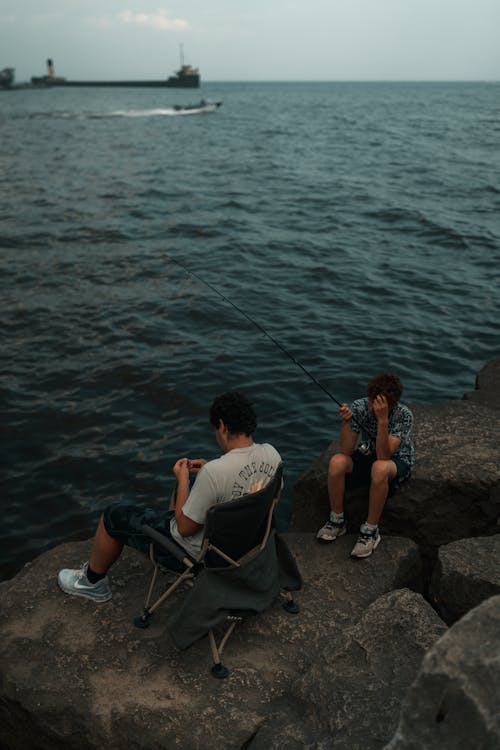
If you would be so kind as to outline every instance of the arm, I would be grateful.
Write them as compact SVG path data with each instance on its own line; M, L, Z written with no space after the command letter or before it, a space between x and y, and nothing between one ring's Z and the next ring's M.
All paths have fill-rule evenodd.
M352 431L351 429L350 422L353 415L347 404L343 403L338 411L341 418L340 447L341 451L344 455L350 456L354 449L358 438L358 433Z
M388 431L389 412L387 398L379 393L373 401L373 413L377 420L377 430L376 449L377 459L382 460L389 460L399 447L401 441L400 438L390 435Z
M189 494L189 479L190 463L187 458L182 458L177 461L173 468L177 481L177 493L175 505L175 517L179 534L184 537L191 536L201 530L203 526L184 515L182 509L188 498ZM199 471L200 465L197 464L195 473Z

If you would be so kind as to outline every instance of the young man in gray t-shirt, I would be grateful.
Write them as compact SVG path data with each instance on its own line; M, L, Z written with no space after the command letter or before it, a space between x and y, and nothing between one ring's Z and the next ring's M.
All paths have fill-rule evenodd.
M174 467L178 483L175 517L171 519L170 529L173 539L187 550L195 558L200 551L203 538L203 526L208 509L215 504L231 500L264 487L274 475L281 461L280 455L272 445L254 443L251 435L231 433L230 429L223 420L216 429L216 437L224 453L221 457L202 464L193 486L183 501L186 490L183 479L189 476L186 470L193 469L193 462L181 458Z
M103 602L112 597L107 571L120 555L125 544L147 552L150 540L142 534L142 525L147 524L175 541L194 558L200 553L207 510L215 504L229 501L262 488L272 479L282 459L275 448L269 444L254 443L253 438L257 423L255 412L250 401L240 392L229 392L215 399L210 410L210 420L223 455L211 461L182 457L172 467L177 480L176 504L170 509L145 509L132 504L118 503L109 506L102 515L94 539L90 560L80 570L64 569L59 572L58 582L63 592ZM176 569L177 561L173 558L162 562ZM190 489L190 475L196 475L193 487Z

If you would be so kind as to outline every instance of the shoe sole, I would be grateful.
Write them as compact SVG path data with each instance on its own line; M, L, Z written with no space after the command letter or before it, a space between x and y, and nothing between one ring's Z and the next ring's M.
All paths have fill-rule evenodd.
M321 542L328 543L335 541L336 539L345 534L346 534L346 529L344 529L335 536L330 538L321 537L317 535L316 539Z
M83 598L93 601L97 603L104 603L108 601L112 598L112 593L100 596L96 596L92 594L89 594L83 591L76 591L73 589L68 589L63 586L58 579L58 584L61 590L65 593L69 595L77 596Z
M371 550L368 552L364 554L353 554L353 552L352 551L350 557L357 559L363 559L368 557L372 555L375 550L379 545L381 540L381 536L379 535L377 539L375 541Z

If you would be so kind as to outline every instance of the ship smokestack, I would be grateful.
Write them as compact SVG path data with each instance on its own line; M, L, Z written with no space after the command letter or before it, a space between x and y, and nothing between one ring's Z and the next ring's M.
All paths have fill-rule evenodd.
M47 62L48 75L49 79L53 79L54 77L54 68L52 59L48 59Z

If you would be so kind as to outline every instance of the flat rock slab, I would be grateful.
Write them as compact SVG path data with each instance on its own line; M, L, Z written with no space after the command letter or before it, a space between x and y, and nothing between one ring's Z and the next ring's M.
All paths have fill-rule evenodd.
M131 621L141 611L151 569L147 559L127 548L112 572L113 600L100 606L84 599L64 595L57 587L56 572L88 558L90 542L71 543L52 549L24 568L13 580L1 583L2 607L0 622L0 745L13 750L29 747L46 750L163 748L221 750L246 747L265 731L277 748L280 723L295 724L298 716L307 714L314 699L314 682L321 678L321 700L315 732L330 732L330 697L338 690L345 693L349 687L335 686L335 666L328 653L350 652L353 630L376 600L398 587L419 585L420 559L415 545L406 539L386 538L372 557L358 562L348 559L354 538L343 537L327 547L318 544L312 535L290 535L286 536L304 577L304 587L297 597L302 609L298 616L287 615L279 605L238 627L224 651L224 661L231 670L229 678L219 682L210 675L211 660L206 637L185 652L178 652L165 634L166 608L157 612L147 630L136 630ZM403 684L387 685L386 700L396 721ZM387 641L376 645L390 654L394 631L383 625L378 628L379 637L387 630ZM343 656L343 673L358 670L358 648L351 670L347 656ZM421 640L408 659L419 662L423 645ZM428 606L418 594L410 594L420 599L428 617ZM399 626L404 634L406 626L404 618ZM387 624L386 609L381 620ZM328 671L320 678L325 665Z
M444 621L451 624L489 597L500 594L500 534L492 536L464 539L444 546L439 549L437 564L433 572L429 593L430 600Z
M427 653L417 677L405 697L397 731L385 750L444 750L478 748L482 750L499 750L500 740L500 595L487 600L466 615L446 632Z

